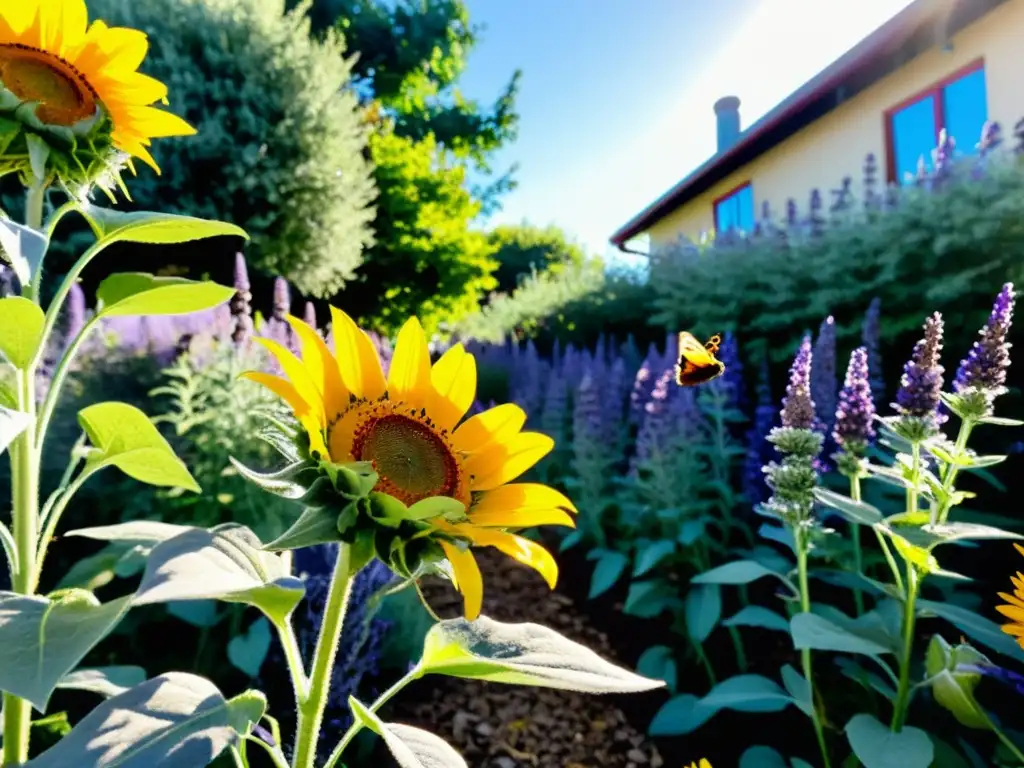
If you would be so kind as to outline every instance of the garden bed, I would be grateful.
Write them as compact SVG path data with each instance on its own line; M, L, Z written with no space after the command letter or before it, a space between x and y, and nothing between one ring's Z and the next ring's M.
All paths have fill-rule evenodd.
M511 686L437 677L418 683L414 696L400 697L388 718L392 720L417 725L437 734L456 747L472 768L657 768L667 764L643 731L643 723L631 721L625 707L650 699L645 709L664 700L663 692L625 696L597 696L566 691ZM551 591L537 574L502 555L487 550L478 555L485 582L483 614L505 622L533 622L546 625L608 658L618 661L607 635L593 628L586 617L566 594ZM446 582L434 581L424 584L424 592L433 609L444 619L461 613L461 599ZM385 752L380 750L378 759L385 760Z

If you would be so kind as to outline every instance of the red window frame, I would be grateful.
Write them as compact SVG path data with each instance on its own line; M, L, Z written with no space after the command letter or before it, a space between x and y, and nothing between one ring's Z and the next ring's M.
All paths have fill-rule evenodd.
M713 199L712 204L713 218L716 233L720 233L721 229L719 223L718 207L720 203L737 194L744 189L752 186L752 181L748 180L741 183L719 197ZM756 209L754 218L756 221Z
M893 116L903 109L931 96L933 97L934 119L936 130L935 140L937 145L939 133L945 126L945 117L942 92L946 86L964 77L984 68L984 57L980 57L910 97L885 110L883 117L885 136L885 146L887 158L887 177L890 182L898 181L896 177L895 160L895 143L893 129Z

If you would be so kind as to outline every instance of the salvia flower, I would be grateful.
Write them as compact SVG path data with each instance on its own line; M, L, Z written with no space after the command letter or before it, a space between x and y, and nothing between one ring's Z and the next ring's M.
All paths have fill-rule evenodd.
M635 376L630 396L629 415L629 420L632 425L639 425L643 422L645 406L650 398L655 385L656 377L652 372L660 358L656 353L653 357L649 351L641 364Z
M109 27L100 20L89 24L85 0L14 0L0 5L0 116L6 121L4 150L0 155L0 173L18 173L27 187L40 172L46 182L53 178L74 194L84 198L97 182L107 189L120 181L120 172L131 158L138 158L160 173L149 149L153 138L192 135L196 131L179 117L150 105L167 99L168 90L163 84L137 71L149 49L145 34L136 30Z
M812 360L813 356L810 336L805 336L799 348L790 370L790 378L787 387L781 414L782 426L795 429L812 429L815 423L815 404L812 398L810 381Z
M843 388L840 392L835 415L833 438L837 446L847 452L860 456L876 435L873 424L875 409L869 382L868 353L864 347L860 347L851 354Z
M911 358L905 365L894 407L905 423L909 420L923 428L927 432L932 432L948 418L939 412L944 369L940 362L943 338L943 321L940 313L936 312L925 321L924 336L915 346Z
M811 373L811 396L814 403L821 430L826 435L831 428L836 408L836 398L838 389L836 351L836 330L833 316L828 316L821 324L817 338L814 343L812 355L813 359L813 367Z
M476 396L477 370L475 358L457 343L432 364L423 327L411 317L400 330L387 378L369 336L344 312L331 307L336 355L315 330L291 315L286 318L301 346L302 359L271 339L256 338L277 360L288 379L253 371L244 375L270 389L291 407L308 440L307 455L321 467L356 463L372 466L371 486L385 510L374 515L373 507L346 506L348 517L339 518L339 530L370 534L377 554L405 577L447 559L455 584L465 598L465 616L471 620L480 614L483 592L482 577L471 547L495 547L538 571L553 588L557 578L557 564L549 552L537 543L508 530L547 524L573 525L574 505L563 495L545 485L512 482L551 451L555 442L542 433L522 431L527 415L518 405L505 404L470 418L464 418ZM381 515L398 515L399 528L377 523ZM418 515L408 510L419 503Z
M672 411L670 398L678 388L674 380L674 371L670 368L661 373L656 379L649 398L643 408L643 418L636 440L634 462L634 470L639 465L663 454L668 450L670 442L673 437L676 420Z
M964 394L972 390L984 395L989 401L1006 392L1005 382L1010 363L1008 335L1011 326L1015 299L1013 283L1006 283L998 295L986 324L979 332L980 340L975 341L967 357L961 362L954 379L954 388L957 393Z

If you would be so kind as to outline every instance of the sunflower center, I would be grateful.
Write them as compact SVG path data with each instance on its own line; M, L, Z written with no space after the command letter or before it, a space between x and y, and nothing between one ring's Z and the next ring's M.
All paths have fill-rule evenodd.
M408 504L433 496L455 496L458 489L458 465L446 442L427 425L403 415L391 414L372 420L355 435L352 452L356 460L371 461L379 475L378 489Z
M69 126L94 115L96 107L96 94L84 77L72 66L58 57L42 50L16 44L0 45L0 79L5 87L23 101L40 103L35 115L43 122L54 125Z

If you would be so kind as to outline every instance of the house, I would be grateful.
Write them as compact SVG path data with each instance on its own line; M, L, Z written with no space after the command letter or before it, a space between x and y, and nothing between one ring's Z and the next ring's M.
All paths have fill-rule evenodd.
M1024 114L1024 0L916 0L744 131L740 130L739 99L730 95L716 102L717 153L623 225L609 238L620 250L629 251L628 240L648 234L652 252L685 236L696 241L706 231L752 230L766 204L777 218L791 199L806 200L810 189L831 190L850 177L852 194L859 197L862 159L872 152L889 182L906 183L914 178L920 162L930 163L942 129L955 140L957 154L975 154L984 124L990 119L1011 128Z

